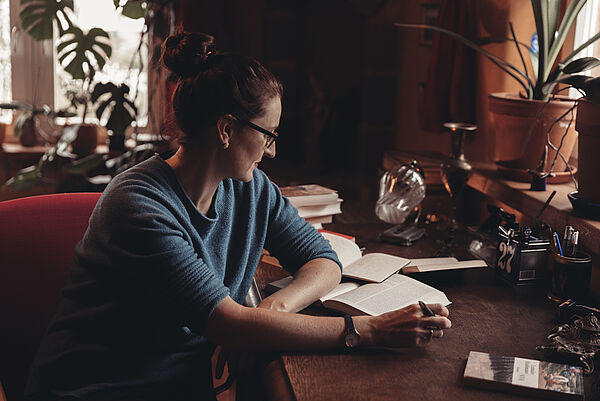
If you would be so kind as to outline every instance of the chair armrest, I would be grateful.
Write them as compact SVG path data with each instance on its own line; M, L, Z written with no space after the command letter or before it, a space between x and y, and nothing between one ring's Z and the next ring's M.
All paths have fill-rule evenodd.
M1 380L0 382L0 401L7 401L3 388Z

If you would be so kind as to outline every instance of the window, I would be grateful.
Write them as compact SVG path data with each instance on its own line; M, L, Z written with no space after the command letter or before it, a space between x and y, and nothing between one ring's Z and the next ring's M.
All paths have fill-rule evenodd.
M7 102L12 99L11 76L10 53L10 15L9 0L0 0L0 102ZM11 112L9 111L0 109L0 122L5 123L10 123L12 118Z
M145 119L147 115L148 105L147 42L142 45L139 53L137 52L140 42L141 33L144 28L144 21L140 19L135 20L122 16L116 11L112 0L74 0L74 10L77 17L77 25L85 31L97 26L102 28L109 34L112 47L112 55L102 70L96 73L94 82L112 82L116 84L125 83L130 89L130 98L135 100L139 116ZM61 65L57 61L54 84L54 93L55 107L59 109L68 107L70 102L65 95L68 89L77 90L77 82L73 82L69 74L64 71ZM95 118L95 114L90 110L87 117ZM56 37L54 50L59 42ZM139 125L145 125L145 121L139 121ZM79 106L82 113L83 106ZM53 59L57 59L56 54Z
M588 0L586 4L579 14L577 19L574 43L574 48L576 48L600 31L600 0ZM595 57L600 59L600 39L599 39L576 55L574 59L585 57ZM577 98L581 96L580 92L572 88L568 91L571 97ZM583 72L583 74L591 76L594 71L589 69L588 71Z
M19 14L21 9L20 0L0 0L0 101L19 101L40 106L46 104L57 109L65 108L71 104L65 95L67 89L78 85L63 69L56 57L55 51L58 40L53 41L36 42L21 28ZM148 80L147 67L149 58L147 42L141 46L138 58L137 51L144 26L142 19L134 20L122 16L115 10L113 0L74 0L75 23L85 31L96 25L109 33L112 47L112 56L102 70L96 74L94 83L111 81L116 84L125 83L130 87L130 97L135 100L139 115L138 125L145 126L148 112ZM93 110L87 110L90 120L96 116ZM0 117L9 121L12 115L4 113Z
M592 36L600 31L600 0L588 0L586 4L578 16L576 28L574 48L575 48L582 44ZM584 57L593 57L600 58L600 39L578 54L577 58Z

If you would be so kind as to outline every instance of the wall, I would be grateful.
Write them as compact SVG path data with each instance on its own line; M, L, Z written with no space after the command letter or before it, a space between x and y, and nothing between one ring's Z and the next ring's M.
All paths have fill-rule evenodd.
M391 148L417 152L450 153L450 138L442 128L426 131L418 121L423 109L423 90L437 83L428 82L432 47L422 42L422 30L395 28L393 22L423 23L424 6L443 3L439 0L402 1L394 0L371 2L340 0L298 2L289 0L214 1L183 2L177 11L186 28L214 33L224 49L230 49L259 58L283 80L285 86L284 109L278 146L278 161L317 171L326 169L373 173L380 167L382 151ZM464 96L455 103L471 101L475 106L474 120L480 129L464 144L467 158L478 161L494 160L494 139L489 124L488 93L504 91L519 91L520 85L484 57L477 54L473 72L466 83L464 92L456 88L457 96ZM450 6L458 5L469 12L477 36L509 37L509 21L513 22L518 39L528 44L535 29L530 2L521 0L455 0L448 2ZM487 45L489 51L520 67L521 62L513 43Z
M447 154L450 150L450 140L441 128L438 132L424 130L419 123L419 111L418 103L421 85L427 85L427 73L431 57L431 48L422 46L419 42L419 32L415 30L398 29L398 60L397 64L398 86L398 104L396 110L396 129L394 143L396 149L418 152L436 152ZM465 153L468 159L480 161L492 160L494 155L494 142L489 121L488 93L497 92L517 92L520 87L512 78L502 71L483 56L478 54L476 64L475 88L476 122L478 129L476 134L466 140ZM474 13L477 24L477 36L494 36L509 37L509 21L513 22L517 38L528 43L535 28L530 2L519 0L480 0L473 3ZM410 23L420 23L421 2L408 2L404 4L395 4L396 10L388 13L397 17L399 21ZM512 43L490 44L485 49L520 67L521 61Z

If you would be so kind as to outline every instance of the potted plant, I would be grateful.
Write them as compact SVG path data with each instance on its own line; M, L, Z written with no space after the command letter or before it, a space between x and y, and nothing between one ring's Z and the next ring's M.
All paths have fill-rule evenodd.
M37 0L33 2L20 0L25 6L19 14L23 28L37 41L52 39L54 26L56 26L60 38L56 49L58 60L64 67L64 71L68 73L78 85L75 89L70 90L66 93L73 107L83 106L77 137L71 144L73 152L81 156L93 153L96 146L98 126L94 124L86 124L87 111L93 100L94 79L96 72L102 69L112 54L108 33L101 28L95 27L86 32L73 23L73 0L65 0L58 2L54 0ZM122 15L134 19L145 17L149 2L138 0L130 0L124 1L114 0L115 8L120 8ZM120 116L108 120L113 124L115 120L123 121L122 114L122 108L113 103L111 110L116 111Z
M543 106L550 96L549 88L544 89L545 84L555 81L561 77L563 67L582 50L600 38L599 32L557 63L557 59L569 31L587 0L572 0L568 5L563 17L559 21L561 1L531 0L537 33L537 48L519 42L510 23L511 38L507 39L484 38L480 41L473 41L446 29L429 25L405 24L394 24L400 27L430 29L450 36L480 53L518 82L522 89L519 94L497 93L489 95L490 107L496 140L496 157L502 170L512 178L528 180L528 175L522 173L537 167L541 157L545 154L547 131L551 124L574 105L574 100L558 98ZM486 43L509 40L514 43L523 65L518 67L484 49L482 43ZM574 146L576 138L576 132L572 128L563 140L564 130L557 124L551 131L549 137L552 143L563 141L561 152L567 161ZM526 48L532 67L532 73L528 70L521 48ZM560 159L555 167L555 171L564 171L568 166ZM552 150L546 155L550 159L555 158Z
M105 114L107 115L107 121L105 125L108 132L109 140L109 150L125 150L126 129L136 120L137 109L134 103L129 97L129 87L124 84L118 86L113 83L97 83L91 95L91 101L98 104L96 111L96 115L99 121L102 120Z
M15 191L25 191L42 184L41 192L51 192L74 176L84 176L103 163L104 155L92 154L97 144L97 125L86 125L87 110L104 92L99 89L114 86L122 93L115 99L109 100L98 115L107 114L112 127L118 127L124 133L124 121L122 108L135 108L127 97L128 87L120 88L113 84L101 84L96 95L92 96L97 85L94 84L95 73L103 68L112 53L108 33L100 28L93 28L85 32L73 23L73 0L63 0L59 2L54 0L20 0L24 6L20 14L22 25L32 38L39 41L52 39L55 26L60 36L56 51L60 63L77 84L77 88L67 94L73 107L84 105L81 117L82 123L64 127L58 140L53 140L54 145L43 155L37 164L21 170L2 187ZM22 103L5 104L6 108L25 110L22 124L18 121L17 136L21 125L29 118L42 114L50 116L73 117L73 113L52 111L46 106L40 110ZM115 7L121 9L121 14L130 18L141 18L145 16L147 3L139 0L115 1ZM112 106L104 112L110 103ZM125 123L130 124L132 119ZM115 117L111 116L116 111Z
M18 171L16 175L8 180L3 184L2 188L18 192L22 192L30 190L38 186L41 186L40 192L45 193L51 193L70 177L77 175L83 177L87 176L88 172L100 166L104 160L104 156L100 154L94 154L81 158L69 151L69 147L77 137L78 126L67 126L62 129L62 134L56 143L46 151L36 164Z
M600 218L600 161L596 153L600 147L600 76L592 77L575 73L600 66L600 60L592 57L586 57L572 62L563 68L562 77L548 84L548 88L558 83L564 83L579 90L584 96L577 101L577 109L576 128L579 133L579 139L578 162L579 166L578 183L578 190L568 195L575 209L591 217Z
M0 103L0 109L23 111L17 118L14 124L14 134L20 141L23 146L29 147L45 143L54 144L59 139L54 134L54 132L46 132L40 125L40 116L45 116L52 126L52 131L56 128L53 123L54 118L59 117L70 117L75 115L65 110L54 111L49 106L45 105L39 108L29 104L21 102L11 102L9 103Z

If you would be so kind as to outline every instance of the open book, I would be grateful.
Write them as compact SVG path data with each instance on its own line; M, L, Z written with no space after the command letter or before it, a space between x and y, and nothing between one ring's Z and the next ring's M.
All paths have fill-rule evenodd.
M319 300L326 308L353 315L366 314L375 316L413 304L421 300L427 303L440 303L447 306L450 302L444 293L432 287L405 275L395 274L404 266L409 263L408 259L381 253L372 253L363 256L358 246L352 241L334 234L323 232L323 236L330 241L332 247L337 253L343 268L342 274L344 278L350 278L370 282L366 284L352 280L343 282ZM268 284L265 289L272 292L285 287L292 281L293 277L287 277Z

